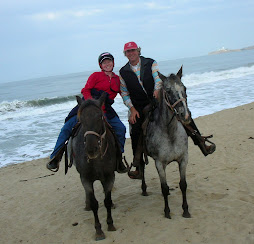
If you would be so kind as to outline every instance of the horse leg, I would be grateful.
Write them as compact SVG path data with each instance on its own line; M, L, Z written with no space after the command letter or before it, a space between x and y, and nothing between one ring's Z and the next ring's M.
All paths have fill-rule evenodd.
M102 183L104 190L105 195L104 204L107 210L107 217L108 231L116 231L116 228L114 227L112 215L111 210L113 205L112 201L111 194L112 189L114 180L109 180L111 181L104 182Z
M98 215L98 202L95 197L94 192L90 192L89 196L90 196L91 209L92 209L94 215L95 225L96 234L95 235L95 239L96 241L105 239L105 235L101 228L101 226Z
M94 194L93 183L85 180L85 178L81 176L81 181L83 185L86 192L86 198L87 196L86 203L89 202L89 204L93 212L94 216L96 233L95 236L95 240L101 240L105 239L105 235L101 228L101 226L98 215L98 202L96 199Z
M142 195L144 196L148 196L147 190L146 192L147 186L145 180L145 163L143 159L141 159L140 164L140 170L142 177L142 185L141 183Z
M171 219L170 213L170 209L168 203L168 195L170 195L169 188L167 184L166 176L165 167L160 161L156 160L155 165L156 163L156 168L158 172L160 178L161 186L162 193L164 198L164 202L165 206L164 207L164 211L165 217Z
M87 211L91 211L90 203L89 192L91 191L92 187L93 186L87 187L91 184L87 184L89 183L85 181L83 177L80 176L82 184L85 190L86 195L85 206L85 210Z
M182 216L186 218L190 218L191 216L188 209L188 206L186 192L187 188L186 175L186 170L187 162L186 164L184 160L179 163L180 180L179 184L182 194L182 198L183 200L182 204L183 212Z

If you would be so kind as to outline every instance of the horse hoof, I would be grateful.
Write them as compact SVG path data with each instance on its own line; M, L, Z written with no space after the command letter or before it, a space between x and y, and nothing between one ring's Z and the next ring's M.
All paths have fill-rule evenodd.
M181 215L185 218L191 218L191 216L189 212L185 212Z
M142 192L143 197L144 196L148 196L148 193L146 192Z
M171 219L171 218L170 214L165 214L165 217L169 219Z
M116 231L116 227L115 229L114 225L109 225L108 227L108 231Z
M95 240L98 241L106 239L105 238L105 233L104 235L103 230L100 234L96 233Z
M88 206L87 206L83 209L86 211L91 211L91 208Z

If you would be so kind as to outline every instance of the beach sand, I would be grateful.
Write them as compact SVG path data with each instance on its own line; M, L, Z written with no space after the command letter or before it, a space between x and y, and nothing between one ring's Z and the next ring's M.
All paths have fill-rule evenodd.
M177 163L173 162L166 169L169 187L174 188L169 198L172 219L165 219L164 214L164 202L161 192L159 178L152 159L146 169L146 180L149 196L145 197L141 195L141 181L131 179L125 174L116 174L116 178L112 198L116 206L112 211L116 232L107 232L106 215L106 210L103 204L104 196L100 182L95 183L96 196L99 203L99 216L106 239L99 243L188 243L254 243L254 102L243 106L218 112L214 114L194 119L203 135L213 134L217 149L214 154L204 157L198 147L189 139L189 163L187 169L187 181L188 185L187 196L190 211L192 218L188 219L182 218L182 201L181 192L178 186L179 178ZM79 175L74 166L64 176L64 164L62 160L59 172L55 173L48 171L45 166L48 159L40 159L15 165L11 165L0 169L0 181L1 185L0 196L1 200L0 217L0 243L94 243L94 218L92 212L84 211L85 193L80 181ZM132 161L130 141L129 138L126 143L126 150L125 154L128 162Z

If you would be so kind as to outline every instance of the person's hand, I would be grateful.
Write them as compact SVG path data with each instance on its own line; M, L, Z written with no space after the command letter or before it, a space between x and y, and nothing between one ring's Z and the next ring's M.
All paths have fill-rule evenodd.
M131 107L130 111L131 113L129 118L129 122L132 124L135 124L136 122L136 118L140 118L139 112L133 107L135 106Z
M154 90L153 96L157 99L158 99L159 94L159 90Z

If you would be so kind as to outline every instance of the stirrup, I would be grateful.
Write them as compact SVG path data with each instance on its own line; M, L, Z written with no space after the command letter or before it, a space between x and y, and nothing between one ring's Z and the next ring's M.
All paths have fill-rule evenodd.
M204 142L208 142L213 145L215 146L215 143L214 143L207 139L209 138L213 138L213 135L208 135L210 136L201 136L204 140Z
M46 168L53 172L57 172L59 170L60 162L64 153L66 149L66 145L68 144L66 144L62 147L61 147L54 157L46 164ZM56 165L52 167L52 163L53 164L55 163ZM59 162L54 162L54 161L58 161Z
M55 158L55 157L49 161L46 166L46 168L53 172L57 172L58 171L60 166L60 161L62 160L58 160L59 161L55 164L57 164L56 167L52 168L51 169L51 165L55 162L53 161L58 159Z
M198 144L203 154L206 156L209 154L211 154L216 150L216 146L215 143L214 143L207 139L207 138L211 138L214 136L212 135L208 136L201 136L202 140L199 144ZM205 142L208 142L212 145L208 146L206 145ZM208 149L209 147L209 151Z
M119 167L119 163L117 166L117 170L115 170L119 173L126 173L130 171L130 167L124 155L121 162L121 163L124 168L125 169L120 169ZM123 162L124 160L124 164Z
M197 133L196 132L197 131L192 132L192 134L198 138L201 138L199 139L205 143L206 142L212 143L210 144L216 145L214 143L207 139L209 138L213 138L213 135L212 134L208 136L203 136Z

